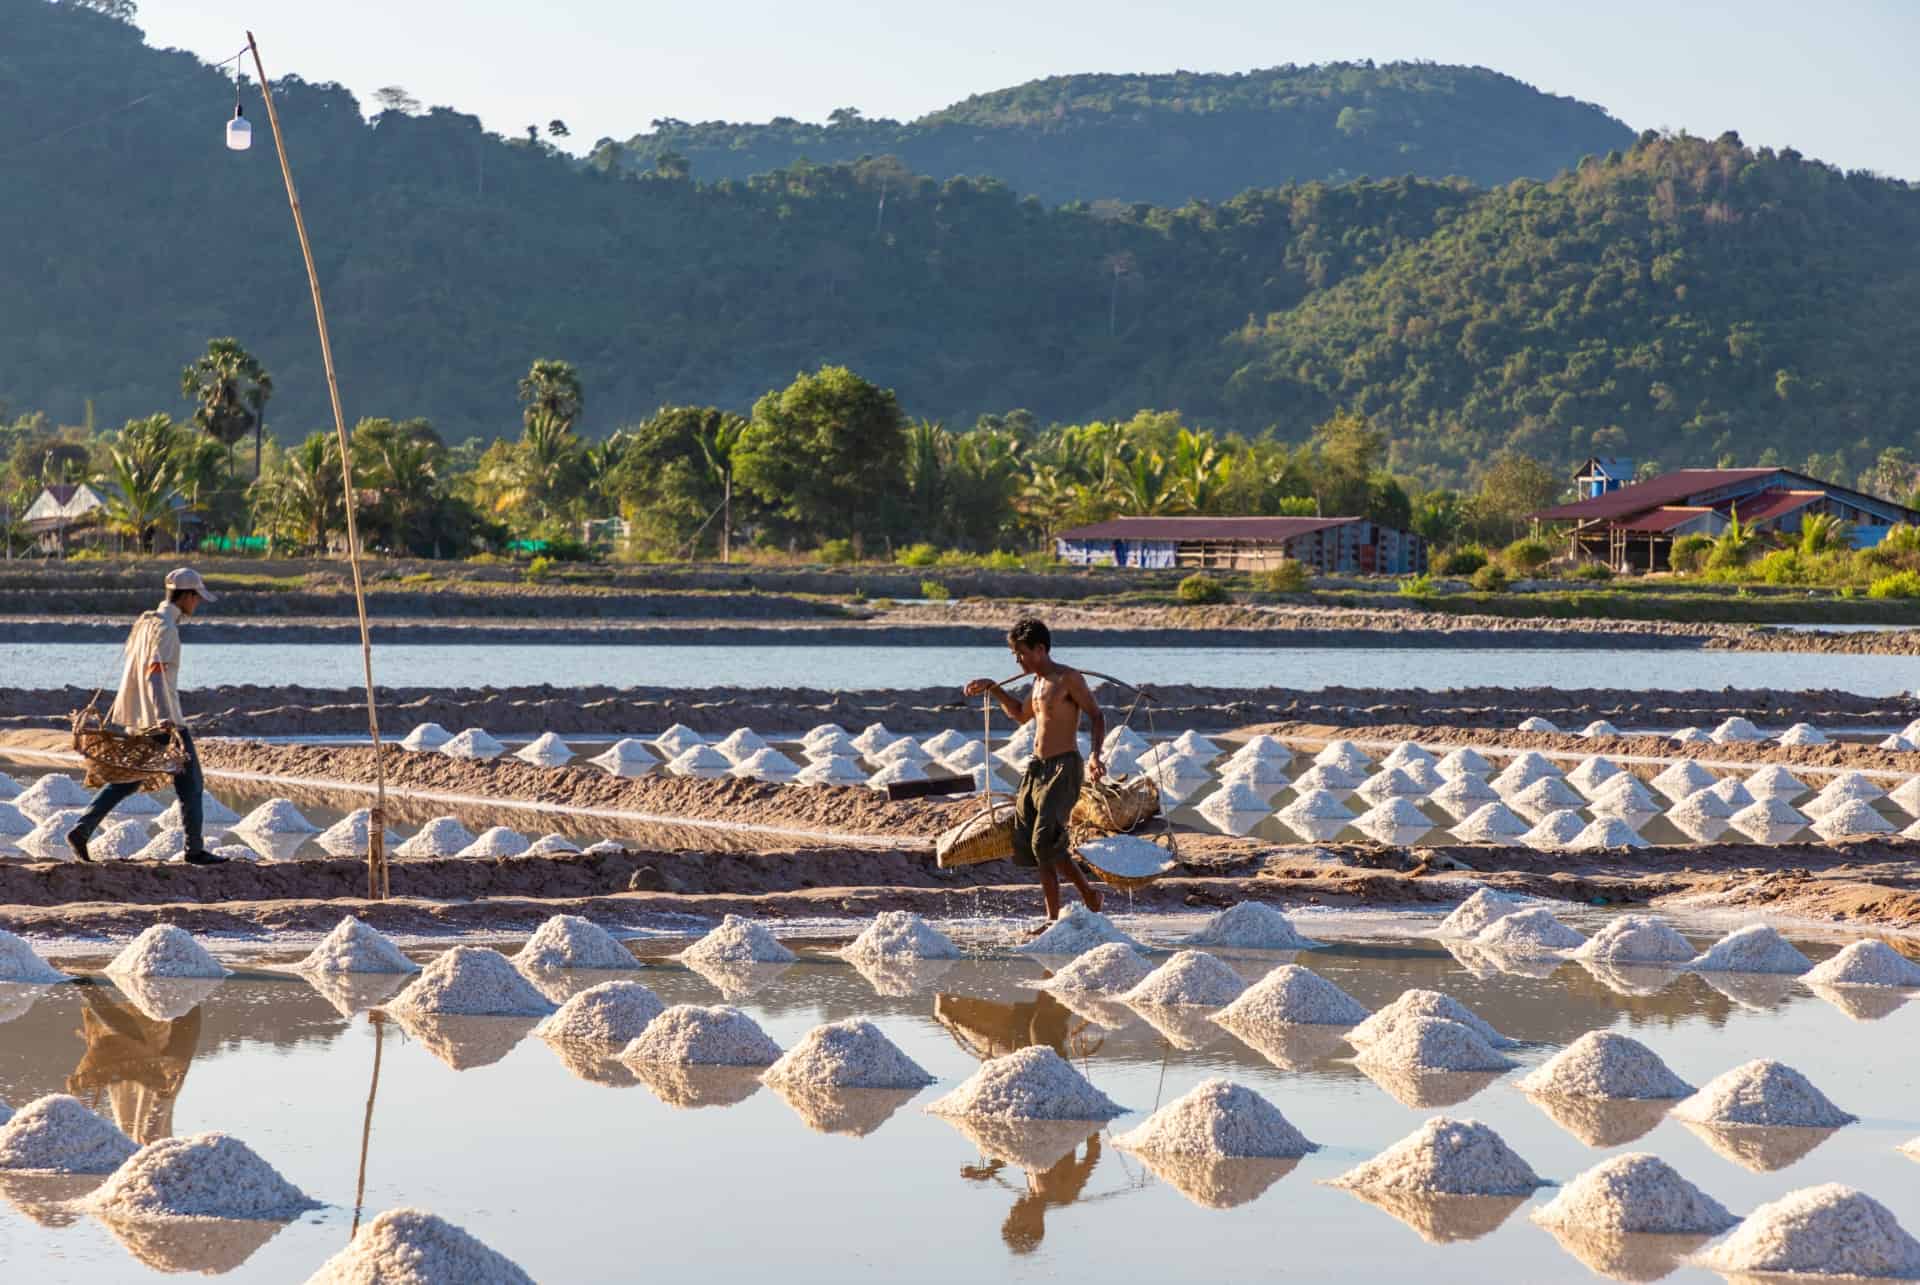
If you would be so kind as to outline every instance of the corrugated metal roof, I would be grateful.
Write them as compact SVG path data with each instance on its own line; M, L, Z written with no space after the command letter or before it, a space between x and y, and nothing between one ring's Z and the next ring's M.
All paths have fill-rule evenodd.
M1697 495L1727 486L1772 477L1783 471L1776 468L1750 468L1746 469L1684 469L1671 472L1584 500L1539 511L1531 515L1535 519L1584 521L1622 518L1667 505L1684 502Z
M1664 533L1706 515L1715 513L1714 509L1701 506L1665 506L1637 516L1619 521L1613 524L1616 529L1630 533L1649 534Z
M1356 517L1191 517L1120 517L1058 533L1059 538L1072 541L1117 540L1178 541L1227 540L1282 542L1329 528L1361 521Z
M1827 493L1822 491L1768 489L1723 507L1737 511L1742 524L1760 524L1781 518L1824 498Z

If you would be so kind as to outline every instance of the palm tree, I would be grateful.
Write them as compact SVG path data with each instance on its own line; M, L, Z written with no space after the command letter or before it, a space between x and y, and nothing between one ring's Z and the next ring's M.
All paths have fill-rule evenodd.
M1852 524L1827 513L1810 514L1803 520L1801 528L1801 551L1808 555L1817 555L1831 551L1847 550L1852 547Z
M178 466L175 455L180 435L170 417L163 413L127 422L109 450L105 517L108 528L133 539L141 552L152 552L155 533L164 527L178 530L173 500L177 490Z
M259 362L231 337L211 340L206 353L182 369L181 382L182 395L198 404L192 422L227 448L231 475L233 447L251 431L255 438L255 479L260 475L264 406L273 393L272 379Z
M1223 456L1213 433L1192 431L1182 428L1177 434L1171 468L1174 484L1186 509L1197 514L1210 511L1228 475L1228 457Z
M316 431L285 456L279 469L253 483L256 513L265 515L270 535L291 539L304 550L324 549L328 534L345 526L339 453L334 434Z
M584 446L572 427L582 410L584 398L578 373L570 362L545 359L535 361L517 387L523 404L523 436L516 452L517 487L540 519L553 517L556 510L577 498L584 484Z
M415 551L431 524L433 510L442 500L439 476L444 449L439 437L424 418L397 423L386 418L363 419L352 434L357 491L375 497L375 520L389 551Z
M1161 516L1182 511L1186 506L1183 498L1174 485L1174 478L1166 460L1157 452L1135 451L1119 479L1119 498L1122 509L1132 516Z

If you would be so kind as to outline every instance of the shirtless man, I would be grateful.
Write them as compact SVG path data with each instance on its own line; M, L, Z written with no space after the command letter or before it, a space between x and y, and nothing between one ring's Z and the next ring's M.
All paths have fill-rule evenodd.
M963 689L969 698L991 693L1014 722L1036 721L1035 754L1026 769L1015 803L1013 844L1015 864L1038 867L1049 923L1061 913L1059 875L1062 867L1089 909L1100 910L1102 898L1090 885L1070 854L1068 825L1083 786L1083 762L1076 746L1081 712L1088 716L1093 753L1084 768L1084 777L1103 779L1105 720L1081 673L1052 660L1049 628L1036 617L1017 620L1008 633L1009 648L1024 673L1035 676L1025 701L1017 699L989 678L974 679Z

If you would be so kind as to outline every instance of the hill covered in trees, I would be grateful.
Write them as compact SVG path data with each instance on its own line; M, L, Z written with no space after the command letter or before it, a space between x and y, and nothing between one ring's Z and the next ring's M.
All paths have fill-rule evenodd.
M820 165L886 153L931 177L989 176L1050 203L1109 200L1177 205L1192 199L1223 200L1245 189L1311 181L1344 182L1364 176L1464 177L1480 185L1553 175L1582 157L1629 145L1632 131L1598 107L1547 93L1485 68L1419 63L1365 63L1278 67L1233 74L1083 75L1052 77L974 97L911 122L865 118L856 108L840 108L824 126L785 118L762 124L661 120L623 144L603 141L593 157L598 165L630 171L686 162L697 179L744 178L806 160Z

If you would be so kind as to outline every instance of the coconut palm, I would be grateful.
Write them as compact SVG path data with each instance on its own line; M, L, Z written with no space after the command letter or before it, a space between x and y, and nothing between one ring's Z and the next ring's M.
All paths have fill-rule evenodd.
M184 396L198 404L192 422L227 448L230 474L232 470L232 448L251 431L255 439L255 478L259 478L265 406L273 391L272 379L261 364L233 338L211 339L206 353L182 369L181 388Z
M315 432L286 454L277 470L256 480L251 489L257 516L272 538L286 539L305 550L324 549L330 534L343 528L345 519L339 451L333 433Z
M175 457L180 435L169 415L157 414L146 418L128 421L107 453L105 520L108 528L134 540L141 552L152 552L156 532L162 529L178 530L174 499L177 490L178 466Z
M1800 548L1804 554L1815 555L1831 551L1843 551L1852 547L1852 523L1825 513L1807 515L1802 523Z
M1118 496L1122 510L1132 516L1162 516L1181 512L1187 507L1184 499L1176 487L1172 471L1158 451L1134 451L1118 479Z
M369 507L379 537L388 549L396 552L415 550L425 544L434 509L443 499L440 472L445 451L440 439L425 419L412 419L396 423L386 418L363 419L351 435L361 512Z

